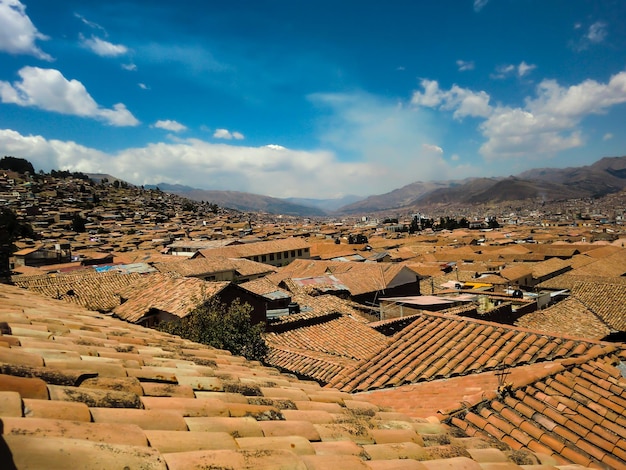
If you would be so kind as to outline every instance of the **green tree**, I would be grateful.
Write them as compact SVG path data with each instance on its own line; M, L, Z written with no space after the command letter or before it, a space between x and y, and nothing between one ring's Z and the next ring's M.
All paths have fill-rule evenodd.
M29 172L32 176L35 172L33 165L26 159L9 156L4 156L0 161L0 169L10 170L22 174Z
M263 360L268 352L268 348L262 336L264 329L264 324L251 325L251 315L252 307L246 303L242 303L237 300L228 306L215 299L211 299L202 306L182 319L157 325L159 330L180 336L186 339L229 351L233 354L243 356L251 360Z
M35 238L34 231L30 225L19 220L17 216L11 209L4 207L0 209L0 282L5 282L10 283L10 279L11 273L9 260L10 254L16 251L15 241L21 238Z

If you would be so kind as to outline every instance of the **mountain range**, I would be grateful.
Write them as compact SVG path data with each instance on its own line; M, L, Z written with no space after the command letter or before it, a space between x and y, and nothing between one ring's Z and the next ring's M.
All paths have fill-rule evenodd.
M494 204L535 199L548 202L576 198L599 197L626 189L626 156L602 158L591 165L565 168L541 168L529 170L514 176L471 178L456 180L425 182L415 182L384 194L366 197L350 196L339 199L313 199L293 198L283 199L236 191L203 190L182 185L159 184L153 187L195 200L212 202L220 206L245 211L257 211L296 216L353 215L394 210L426 210L444 206L449 207L479 204Z

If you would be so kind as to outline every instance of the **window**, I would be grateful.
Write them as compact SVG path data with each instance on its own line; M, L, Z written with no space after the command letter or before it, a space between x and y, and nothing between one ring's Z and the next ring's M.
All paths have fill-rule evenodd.
M302 249L298 249L297 252L298 250L298 256L302 256Z
M271 253L269 256L269 260L272 261L274 261L275 257L274 253Z
M282 253L280 252L278 253L277 254L277 259L280 260L282 259Z
M266 255L262 255L261 258L261 262L265 262L267 261L267 257Z
M259 261L259 257L258 256L254 256L253 259L256 263L257 262Z
M290 252L286 251L284 253L284 258L287 259L288 259L289 255L289 253Z
M291 253L291 257L295 257L296 255L296 254L295 250L292 250Z

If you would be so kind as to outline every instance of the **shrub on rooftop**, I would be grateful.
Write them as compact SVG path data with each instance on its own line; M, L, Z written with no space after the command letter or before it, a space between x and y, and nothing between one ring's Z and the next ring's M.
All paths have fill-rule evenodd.
M264 324L252 325L251 318L252 307L246 303L242 303L237 300L228 306L213 298L182 319L170 322L161 323L157 328L162 331L179 336L186 339L229 351L235 355L243 356L248 359L262 361L268 353L268 348L262 336L264 329Z

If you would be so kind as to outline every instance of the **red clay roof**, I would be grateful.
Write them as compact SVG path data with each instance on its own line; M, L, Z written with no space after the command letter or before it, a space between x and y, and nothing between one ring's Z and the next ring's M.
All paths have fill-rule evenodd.
M503 366L514 366L583 354L596 343L578 339L554 336L484 321L423 312L407 327L395 335L388 346L354 368L347 370L331 381L328 385L349 392L370 390L402 385L421 381L487 371Z
M531 465L546 462L545 457L531 452L512 452L506 445L483 439L470 439L433 419L413 419L404 414L368 403L348 394L293 377L225 352L138 326L70 304L49 299L16 287L0 285L0 456L3 468L106 468L183 469L220 468L242 469L265 468L316 469L329 468L382 470L392 468L481 468L481 464L498 459L501 470L515 470L521 457Z
M610 469L626 468L626 380L623 373L617 367L624 360L623 350L621 359L616 353L618 348L610 348L590 356L563 361L560 367L551 374L532 383L488 399L452 415L448 421L470 435L489 436L505 442L514 449L527 449L549 455L561 465L572 463L590 467Z

